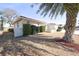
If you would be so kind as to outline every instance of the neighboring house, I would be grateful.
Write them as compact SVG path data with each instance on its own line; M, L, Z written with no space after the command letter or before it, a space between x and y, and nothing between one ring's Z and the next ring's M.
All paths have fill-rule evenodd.
M79 26L76 26L74 33L74 34L79 35Z
M50 33L57 32L58 26L61 24L49 23L46 25L46 32L52 32ZM65 32L64 28L61 29L63 30L59 31L60 32ZM63 25L61 26L63 27Z
M54 23L48 23L46 26L46 32L55 32L57 29L58 27L59 26Z
M16 37L24 35L23 34L23 24L29 24L39 26L43 25L41 26L45 25L45 22L44 22L30 18L22 16L18 16L20 17L17 17L15 21L13 22L14 28L14 36Z
M77 25L75 30L79 30L79 25L78 27Z

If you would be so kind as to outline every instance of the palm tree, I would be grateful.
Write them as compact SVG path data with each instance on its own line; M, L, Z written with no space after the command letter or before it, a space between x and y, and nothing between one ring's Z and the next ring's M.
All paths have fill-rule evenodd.
M50 18L54 17L52 16L57 16L58 14L63 15L66 11L66 23L64 28L66 32L65 33L64 37L63 38L65 41L72 42L72 36L74 32L75 28L76 22L77 19L76 19L79 9L79 4L75 3L44 3L40 4L39 8L37 12L37 13L41 12L41 16L42 14L44 16L49 15Z

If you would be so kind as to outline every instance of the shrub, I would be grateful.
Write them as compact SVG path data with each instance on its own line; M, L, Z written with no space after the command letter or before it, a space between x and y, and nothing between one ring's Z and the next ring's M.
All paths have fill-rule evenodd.
M40 28L37 26L31 25L32 30L32 34L36 34L36 33L40 32Z
M57 30L58 32L62 30L63 27L61 27L59 26Z
M31 26L32 29L31 34L36 34L37 33L36 26L32 25Z
M23 36L34 34L35 34L39 32L44 32L45 30L45 26L42 26L38 27L33 25L27 24L23 24Z
M40 28L38 27L36 27L36 32L39 33L40 32Z
M40 32L44 32L45 30L45 26L40 26Z
M23 24L23 36L30 35L32 30L31 25L29 24Z
M13 28L9 28L8 31L10 32L14 32Z

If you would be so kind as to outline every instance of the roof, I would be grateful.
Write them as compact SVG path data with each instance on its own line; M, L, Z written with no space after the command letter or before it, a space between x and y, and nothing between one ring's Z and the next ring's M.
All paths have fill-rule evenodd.
M17 17L16 20L12 23L14 24L18 22L23 20L33 22L41 24L45 24L45 22L38 20L26 17L22 16Z

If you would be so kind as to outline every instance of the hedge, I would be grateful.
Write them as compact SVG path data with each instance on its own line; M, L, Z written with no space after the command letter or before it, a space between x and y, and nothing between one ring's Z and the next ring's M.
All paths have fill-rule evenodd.
M60 32L62 29L62 27L58 27L57 32Z
M8 31L9 32L14 32L13 28L9 28Z
M44 32L45 30L45 26L40 26L40 27L28 24L23 24L23 36L34 34L41 32Z
M32 30L31 25L29 24L23 24L23 36L30 35Z
M31 33L32 34L36 34L37 32L37 27L33 25L31 25L32 30Z
M45 26L40 26L40 32L44 32L45 30Z

